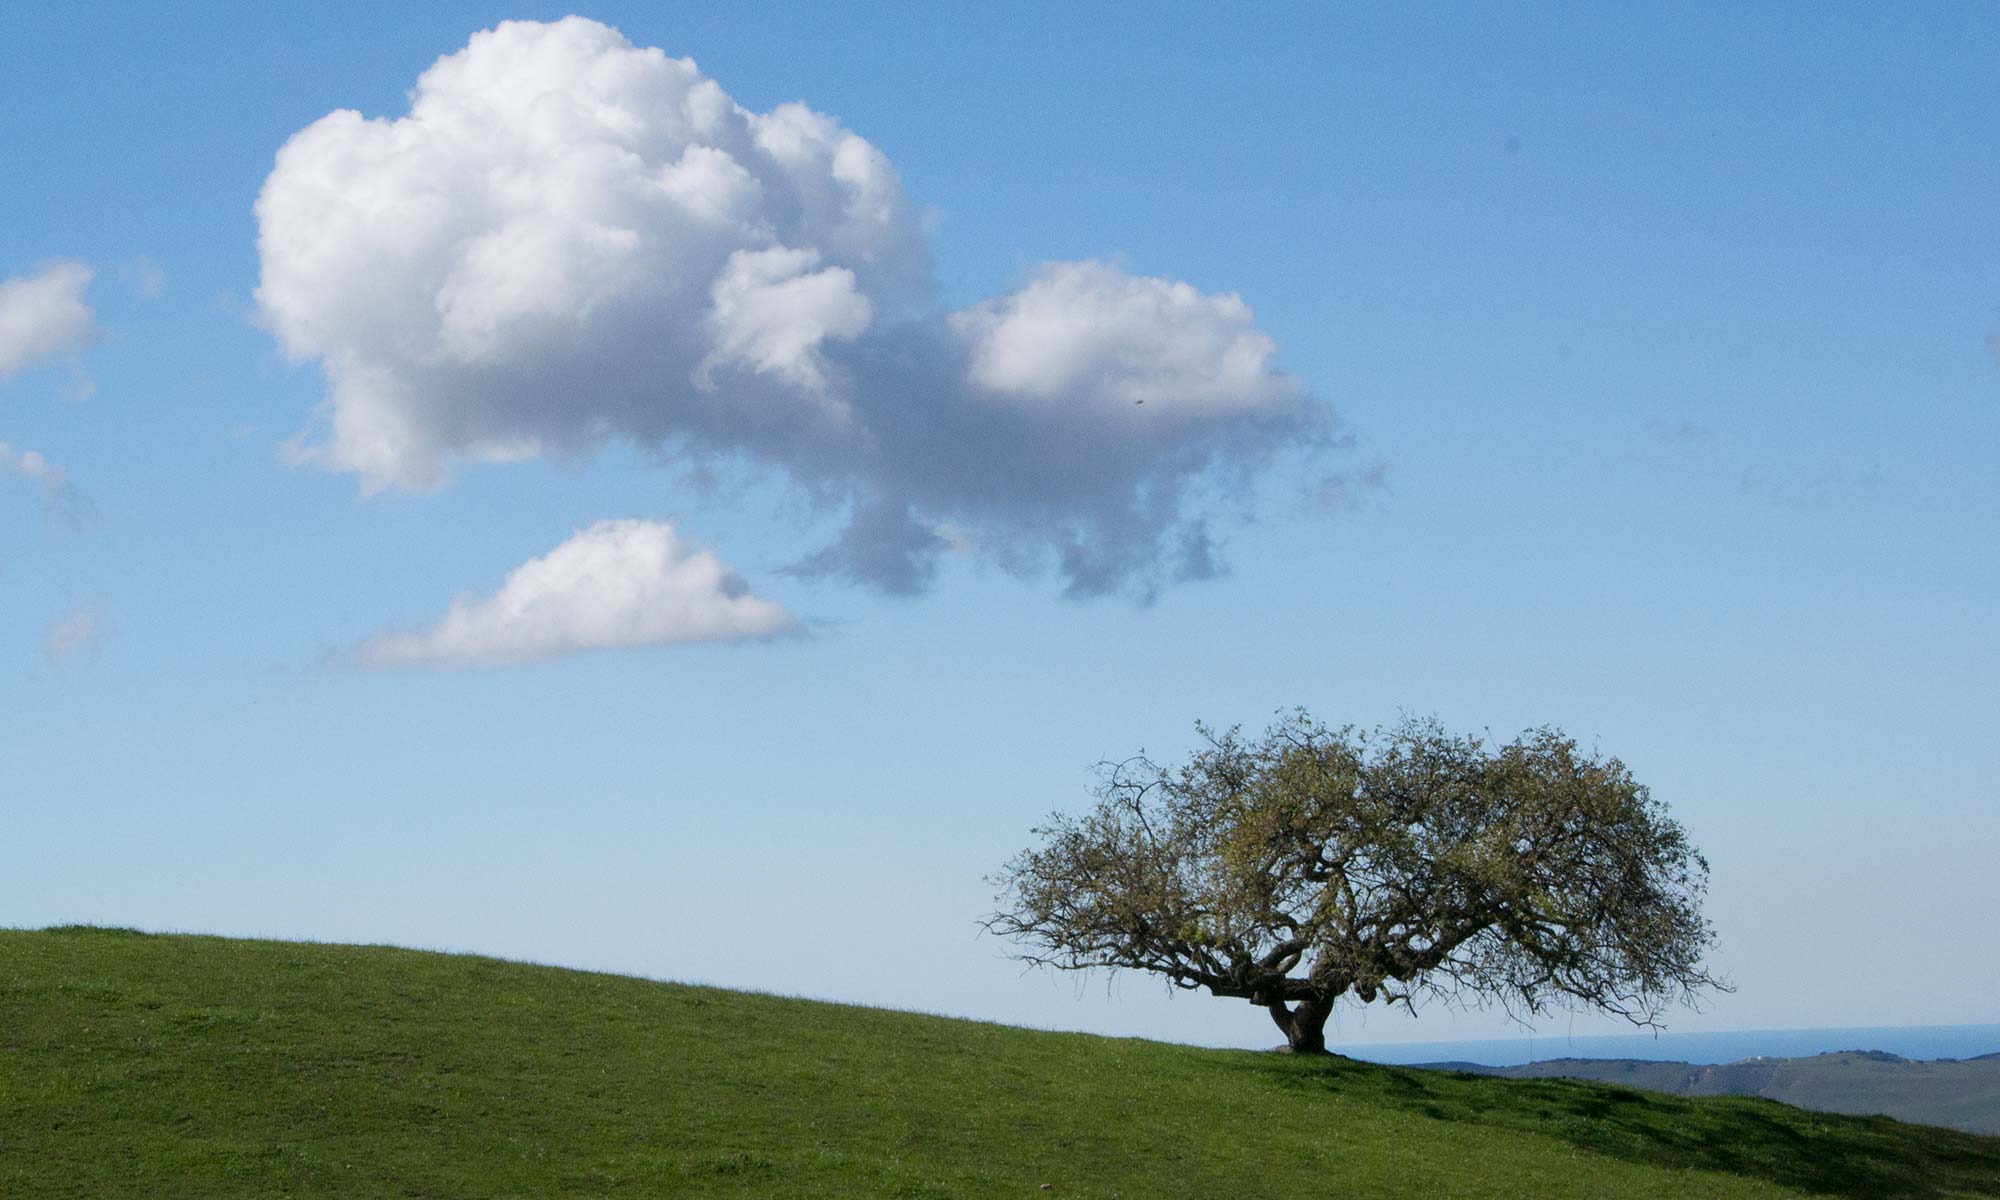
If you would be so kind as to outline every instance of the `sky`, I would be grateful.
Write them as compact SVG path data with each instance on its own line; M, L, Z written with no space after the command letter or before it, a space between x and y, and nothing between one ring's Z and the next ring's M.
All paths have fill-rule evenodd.
M1675 1031L1992 1022L2000 754L2000 162L1997 9L1694 5L1647 15L1588 8L652 6L436 5L7 6L0 27L0 926L64 922L429 947L1066 1029L1257 1047L1276 1034L1250 1005L1166 992L1156 980L1027 974L980 928L995 872L1047 813L1086 805L1099 759L1188 754L1197 722L1256 729L1290 707L1365 727L1415 712L1501 738L1548 723L1629 764L1709 857L1716 965L1737 989L1668 1019ZM1339 1011L1336 1046L1512 1034L1494 1011ZM1581 1035L1616 1027L1582 1014L1540 1026Z

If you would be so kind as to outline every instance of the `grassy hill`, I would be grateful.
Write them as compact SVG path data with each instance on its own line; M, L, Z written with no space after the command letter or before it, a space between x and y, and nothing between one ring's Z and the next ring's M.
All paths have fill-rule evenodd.
M1679 1098L1565 1080L1519 1081L1061 1034L404 950L62 929L0 932L0 1196L13 1197L823 1197L1335 1197L2000 1196L2000 1140L1873 1118L1834 1117L1749 1098Z
M2000 1053L1967 1060L1916 1061L1877 1051L1846 1051L1795 1058L1760 1058L1719 1065L1620 1059L1555 1059L1507 1068L1454 1063L1437 1065L1517 1079L1558 1077L1591 1080L1685 1095L1756 1095L1807 1108L1857 1114L1886 1113L1904 1119L2000 1135Z

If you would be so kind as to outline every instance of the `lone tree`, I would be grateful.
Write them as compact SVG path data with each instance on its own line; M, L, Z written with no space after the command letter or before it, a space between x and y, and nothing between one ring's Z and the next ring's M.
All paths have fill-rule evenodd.
M1699 911L1709 869L1682 829L1616 759L1584 754L1557 729L1536 729L1501 747L1446 733L1434 720L1409 720L1372 734L1320 726L1301 711L1274 724L1259 741L1198 727L1207 745L1176 770L1141 757L1101 765L1096 805L1080 818L1057 814L992 881L1002 890L986 928L1024 943L1019 959L1060 969L1134 969L1162 974L1175 987L1246 1000L1268 1010L1295 1054L1325 1052L1324 1025L1342 996L1414 1007L1426 995L1457 1003L1498 1003L1517 1016L1572 1006L1604 1010L1653 1028L1671 1003L1693 1003L1701 988L1728 988L1700 964L1713 932Z

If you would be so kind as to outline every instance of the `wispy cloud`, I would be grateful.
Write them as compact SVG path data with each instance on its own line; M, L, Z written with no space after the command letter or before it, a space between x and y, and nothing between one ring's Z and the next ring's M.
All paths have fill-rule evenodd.
M51 662L60 663L82 654L95 654L108 630L103 615L95 607L84 605L76 608L64 617L50 624L45 631L44 644L46 655Z
M141 296L148 298L157 298L166 287L166 272L156 261L146 258L139 258L128 261L120 266L118 273L119 279Z
M1314 492L1314 499L1318 506L1328 511L1346 513L1360 510L1374 496L1388 492L1388 465L1380 460L1356 470L1331 473L1321 480Z
M425 629L377 634L351 649L350 660L364 667L487 666L533 662L590 651L685 643L764 639L793 631L798 623L782 607L758 597L711 552L680 537L669 523L639 520L601 521L512 571L501 588L492 595L459 597L440 620Z
M37 482L40 486L45 513L75 528L83 525L92 512L91 503L70 482L63 468L50 462L40 453L32 450L18 451L5 441L0 441L0 475L11 475Z
M49 263L36 273L0 279L0 380L28 367L84 347L95 337L95 315L83 298L94 273L89 266L71 259Z

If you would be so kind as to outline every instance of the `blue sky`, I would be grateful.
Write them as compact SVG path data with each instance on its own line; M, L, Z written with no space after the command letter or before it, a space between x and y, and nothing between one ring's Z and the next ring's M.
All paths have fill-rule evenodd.
M1739 985L1677 1030L1991 1021L2000 961L1979 952L2000 909L1995 534L2000 531L2000 94L1989 81L2000 16L1986 8L1694 7L1645 19L1580 6L1393 13L1053 6L989 12L604 5L584 14L698 67L751 113L799 100L873 144L900 179L934 288L895 326L891 293L822 238L792 277L823 283L816 349L751 340L718 394L807 405L812 371L859 382L854 401L892 444L952 454L874 399L868 365L939 313L1020 315L1054 263L1099 263L1076 301L1148 312L1168 280L1190 284L1193 308L1105 354L1189 392L1189 438L1241 434L1238 411L1337 412L1344 441L1244 457L1252 492L1191 493L1227 572L1186 580L1150 527L1117 543L1141 564L1106 594L1078 598L1059 564L1010 571L1009 548L1056 544L1023 495L975 496L949 469L732 442L707 488L622 431L627 408L593 410L607 434L504 463L450 441L443 487L384 486L354 464L299 462L286 445L328 445L323 361L289 359L260 281L258 200L288 139L337 109L398 119L423 71L500 21L566 10L446 5L9 10L0 29L0 281L84 263L90 326L0 371L0 729L0 925L72 921L441 947L1052 1026L1256 1046L1272 1035L1249 1005L1022 974L977 928L992 871L1048 810L1081 805L1097 758L1189 750L1195 721L1258 726L1283 706L1368 725L1410 710L1503 735L1549 721L1631 764L1710 855L1719 964ZM656 577L607 649L464 667L444 617L607 520L667 523L788 616L790 633L758 625L710 592L695 598L726 636L672 645L649 616L686 578ZM840 537L848 504L903 494L955 547L901 595L859 557L818 576L785 570ZM285 301L355 352L392 353L337 325L345 298L387 286L361 248L355 278L303 269ZM1506 1030L1495 1014L1340 1014L1346 1042L1463 1038ZM1209 335L1271 347L1245 392L1205 391ZM422 374L472 422L492 380ZM431 661L394 667L379 651L400 631ZM1138 444L1082 431L1077 444L1114 462ZM519 384L538 437L562 414ZM858 293L870 303L867 333L841 332ZM400 443L373 461L401 471L421 457Z

